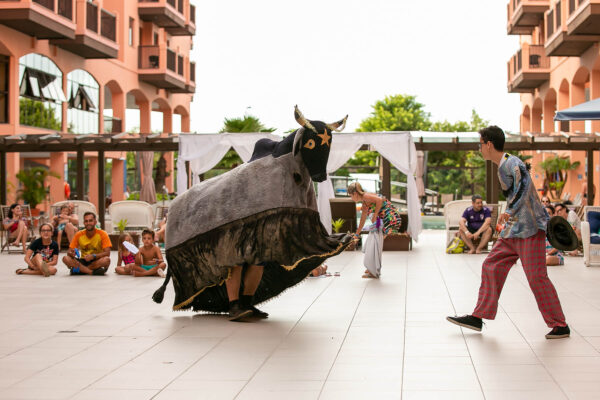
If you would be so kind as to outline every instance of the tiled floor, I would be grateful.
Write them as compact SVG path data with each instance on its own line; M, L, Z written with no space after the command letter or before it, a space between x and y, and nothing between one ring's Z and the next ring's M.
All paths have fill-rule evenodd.
M170 284L163 305L154 304L150 298L162 279L121 277L111 273L104 277L70 277L61 262L59 275L49 278L17 276L13 273L23 256L0 255L0 399L261 399L521 399L600 399L600 269L583 267L582 258L568 258L565 266L548 268L573 331L570 339L549 341L544 338L546 328L520 266L513 269L507 281L496 321L488 321L482 334L463 330L445 321L445 315L472 312L479 285L480 268L484 255L444 255L444 231L425 231L412 252L385 252L382 280L362 280L361 252L346 252L328 262L331 271L341 271L341 277L311 278L262 307L272 315L268 320L252 323L231 323L221 316L169 311L174 297Z

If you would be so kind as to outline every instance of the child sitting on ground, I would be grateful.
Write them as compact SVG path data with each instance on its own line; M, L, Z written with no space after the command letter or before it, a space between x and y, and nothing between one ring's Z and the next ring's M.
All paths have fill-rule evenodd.
M70 222L70 209L68 205L64 205L60 207L60 213L57 217L57 238L56 242L57 242L59 249L59 253L61 249L61 245L62 235L65 229L66 224Z
M142 233L143 246L141 246L138 253L135 257L134 276L138 277L141 276L156 276L165 277L164 269L167 267L163 260L160 248L154 244L154 232L146 228Z
M132 237L128 234L125 233L120 235L118 242L118 258L117 265L115 269L115 273L122 275L129 275L133 273L135 264L135 254L128 250L123 243L126 242L133 244Z

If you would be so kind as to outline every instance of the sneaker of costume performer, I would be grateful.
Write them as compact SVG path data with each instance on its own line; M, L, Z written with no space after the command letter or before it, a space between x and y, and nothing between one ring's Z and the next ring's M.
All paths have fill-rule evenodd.
M482 278L477 304L471 315L447 317L448 322L481 332L482 319L494 319L497 312L499 297L510 269L519 258L545 323L552 329L546 336L547 340L568 337L570 332L555 289L547 274L545 247L546 229L549 216L540 201L530 176L529 169L519 158L504 152L505 133L497 126L490 126L480 131L480 148L483 158L491 161L498 165L498 175L502 189L507 200L507 210L499 216L499 223L506 223L500 237L482 265Z
M247 317L268 318L268 313L261 311L252 305L253 296L257 289L263 273L263 266L259 265L251 265L244 268L240 266L235 266L231 268L230 277L226 282L226 287L229 300L229 321L240 321ZM243 291L240 296L240 287L243 274L244 286Z

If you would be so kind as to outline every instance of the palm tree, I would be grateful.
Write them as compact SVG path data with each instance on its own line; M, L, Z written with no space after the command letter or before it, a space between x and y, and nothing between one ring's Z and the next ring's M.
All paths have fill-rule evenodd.
M557 157L549 158L540 163L539 166L545 174L545 181L547 182L550 192L554 192L554 198L561 198L562 192L567 181L568 175L568 171L577 169L580 165L579 161L572 163L567 155L563 157Z
M268 128L263 125L257 117L245 114L243 118L225 118L223 127L218 133L243 133L266 132L271 132L275 131L275 128ZM214 167L218 169L230 169L242 163L244 163L233 149L230 149L219 163Z

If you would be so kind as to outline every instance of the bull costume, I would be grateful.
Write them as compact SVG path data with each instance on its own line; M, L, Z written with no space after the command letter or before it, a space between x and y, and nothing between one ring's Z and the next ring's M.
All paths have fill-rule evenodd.
M267 316L254 307L302 281L314 269L329 257L339 254L350 244L350 236L329 236L320 221L312 180L320 182L326 179L326 167L332 140L331 130L342 130L347 117L333 124L306 120L296 106L295 119L302 127L280 142L263 139L256 142L251 161L215 178L199 183L177 197L170 206L166 235L167 276L162 286L154 294L153 299L160 304L166 287L172 277L175 290L174 310L191 309L195 311L222 312L231 312L228 292L225 283L241 265L246 273L249 267L260 266L264 268L257 288L253 295L241 297L244 316L250 315L249 309L257 316ZM241 282L240 295L244 289L244 282Z

